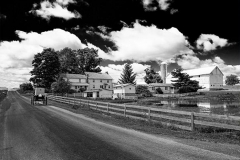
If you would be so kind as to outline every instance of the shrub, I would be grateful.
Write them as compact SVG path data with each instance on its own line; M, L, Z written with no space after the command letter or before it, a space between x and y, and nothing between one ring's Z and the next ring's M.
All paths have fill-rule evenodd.
M163 94L163 90L162 92L161 88L157 88L156 91L157 94Z
M195 88L187 86L182 86L184 87L180 87L178 91L178 93L183 93L196 92L197 90Z
M152 97L152 93L149 91L147 86L142 86L140 85L136 87L136 94L140 94L144 97Z

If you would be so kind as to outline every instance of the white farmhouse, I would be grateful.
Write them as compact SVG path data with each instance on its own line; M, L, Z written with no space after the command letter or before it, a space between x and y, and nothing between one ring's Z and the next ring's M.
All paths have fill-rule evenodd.
M111 76L105 73L98 73L90 72L86 72L84 75L80 74L62 74L63 79L70 82L71 84L71 88L77 91L78 92L80 92L80 88L84 88L85 90L83 94L84 97L101 98L112 98L113 90L112 80L113 80Z
M133 84L128 83L126 84L119 84L114 86L113 92L114 94L113 93L113 98L127 99L131 99L136 97L136 86Z
M220 69L216 66L212 66L214 67L209 67L196 69L186 70L182 71L182 73L186 73L190 76L192 76L192 78L190 79L198 81L200 86L202 86L204 89L205 90L219 89L223 88L223 74ZM170 73L166 78L166 83L169 84L174 83L170 80L174 80L174 79Z

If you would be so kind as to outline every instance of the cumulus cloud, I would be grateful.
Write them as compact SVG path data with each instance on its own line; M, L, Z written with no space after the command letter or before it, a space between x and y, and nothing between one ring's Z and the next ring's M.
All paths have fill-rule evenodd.
M212 59L209 59L201 60L197 57L194 55L183 55L182 57L177 59L176 63L184 69L191 69L207 67L214 66L218 66L223 73L225 77L232 74L240 76L240 65L227 65L221 58L217 56Z
M154 0L156 1L152 0L142 0L142 2L143 6L146 11L154 11L158 9L158 8L162 10L166 10L168 9L170 4L172 0ZM157 4L154 4L155 3Z
M52 3L48 1L44 1L40 3L40 9L36 9L37 5L38 4L34 4L33 7L33 9L29 12L32 13L33 13L43 18L48 20L52 17L56 17L66 19L64 20L68 20L74 18L81 18L81 14L76 11L72 12L67 9L68 4L72 3L76 3L75 2L74 0L55 0L57 1Z
M175 28L165 29L159 29L154 25L148 26L144 26L140 24L136 21L131 28L127 27L123 27L120 31L113 31L109 33L109 39L113 41L116 45L118 49L117 51L112 51L106 58L113 60L125 60L144 61L159 60L163 61L168 60L173 57L183 52L188 52L189 48L185 46L188 44L186 38L179 30Z
M0 74L0 78L1 84L6 84L7 86L7 80L5 83L4 79L8 79L9 82L13 79L18 79L19 81L13 84L19 84L21 80L22 83L28 80L30 76L29 72L31 69L31 63L35 54L42 52L43 48L52 48L58 50L68 47L74 49L78 49L87 47L81 43L80 39L73 34L63 30L59 29L55 29L53 30L40 33L32 32L28 33L21 31L16 31L17 36L22 40L20 41L15 41L7 42L9 41L4 41L0 43ZM12 83L8 83L8 84L12 84ZM14 86L17 87L19 86Z
M120 75L121 75L125 64L121 65L110 64L107 66L102 67L104 66L99 67L102 69L102 73L108 72L108 74L112 77L114 82L117 83L120 77ZM149 67L150 67L149 65L145 65L137 63L132 63L131 65L133 69L133 72L136 73L137 73L136 79L137 83L144 83L143 77L145 76L145 72L144 70Z
M201 49L205 51L209 51L217 49L217 47L223 47L227 45L228 45L228 43L227 39L221 38L218 36L211 34L201 34L199 38L197 39L196 44L198 49Z

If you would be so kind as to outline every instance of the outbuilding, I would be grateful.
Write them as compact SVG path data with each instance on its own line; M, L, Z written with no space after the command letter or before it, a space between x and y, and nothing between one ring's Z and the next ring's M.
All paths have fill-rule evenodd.
M171 84L157 83L152 83L148 84L148 89L152 94L156 94L156 89L160 88L164 94L167 93L175 93L176 91L173 85Z
M137 97L136 94L136 86L134 84L128 83L126 84L119 84L114 86L113 89L113 98L128 99L133 99Z

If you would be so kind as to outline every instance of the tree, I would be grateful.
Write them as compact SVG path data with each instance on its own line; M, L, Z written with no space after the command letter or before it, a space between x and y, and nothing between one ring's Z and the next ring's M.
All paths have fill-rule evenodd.
M240 83L240 81L238 77L236 76L238 75L234 75L230 74L232 75L226 76L225 84L226 83L228 85L234 85Z
M136 73L133 73L133 70L131 65L127 63L126 63L123 69L123 73L122 73L120 78L118 82L121 84L123 84L130 83L135 85L136 83L135 79L136 77Z
M71 83L69 81L65 81L61 76L57 81L52 83L51 86L52 91L55 93L61 93L62 95L68 93L72 92L71 91Z
M85 49L81 49L77 50L77 51L76 55L79 63L79 69L81 74L84 74L86 72L101 72L101 70L99 66L101 61L102 61L102 58L99 58L98 55L98 50L96 50L92 48L91 49L89 48L83 48Z
M144 97L152 97L152 93L149 91L147 86L138 85L136 88L136 94L140 94Z
M103 59L98 57L98 50L87 48L77 50L73 50L69 48L64 48L64 49L58 52L59 60L61 64L61 68L60 69L61 73L79 74L83 74L86 72L101 72L101 70L99 66L102 60Z
M20 90L25 91L33 91L33 87L31 83L23 83L21 84L20 85Z
M163 94L163 92L161 88L157 88L156 91L157 94Z
M61 65L60 66L60 72L63 73L77 74L80 73L80 70L78 66L79 66L79 62L76 55L76 50L73 50L69 48L65 48L61 50L58 53L59 61Z
M190 78L192 78L192 77L185 73L182 73L182 69L175 69L175 70L171 72L172 76L177 80L173 80L171 81L176 83L172 83L173 86L179 89L179 91L177 92L182 93L193 92L197 92L198 89L202 89L203 88L199 86L199 82L195 80L191 80Z
M34 85L36 87L41 87L45 88L50 89L52 83L56 81L59 75L60 71L60 64L59 59L57 54L53 49L49 48L48 49L44 49L42 52L35 55L33 60L32 62L33 70L31 71L30 72L32 76L30 79L31 83L32 81Z
M162 83L163 81L160 75L154 71L154 68L153 70L150 66L150 68L146 68L144 71L146 72L146 76L145 74L144 79L147 84L152 83Z

